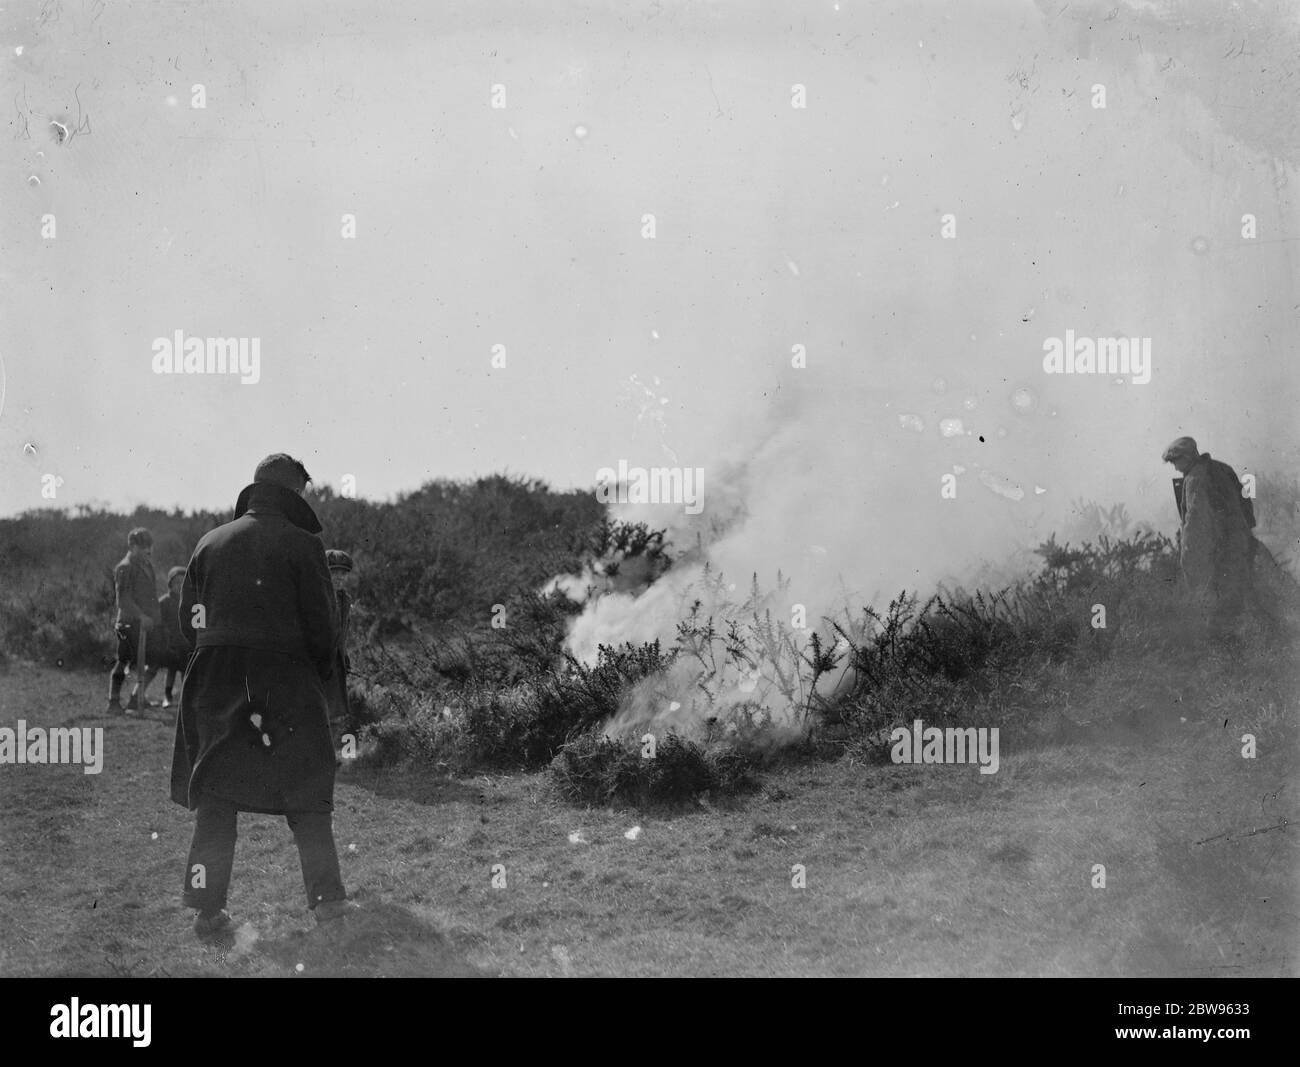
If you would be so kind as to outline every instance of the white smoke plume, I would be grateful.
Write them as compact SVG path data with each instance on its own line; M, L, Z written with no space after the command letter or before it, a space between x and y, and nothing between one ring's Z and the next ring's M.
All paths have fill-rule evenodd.
M1107 48L1108 61L1079 75L1080 13L1041 12L1023 32L1001 35L966 24L947 33L976 35L984 47L942 62L909 57L877 75L883 98L915 121L882 125L870 151L856 155L849 198L827 186L817 203L785 214L768 265L788 314L767 353L735 353L748 373L770 380L768 408L723 405L709 416L727 436L707 457L674 447L674 457L706 471L704 512L690 517L681 506L620 505L615 514L667 529L679 561L648 587L630 577L589 600L568 635L571 652L592 662L600 645L674 640L679 620L697 597L721 629L729 611L705 577L722 575L721 593L743 603L755 575L775 618L789 625L795 605L803 605L810 634L846 605L882 605L899 591L1006 581L1036 562L1031 550L1054 532L1062 539L1080 532L1078 502L1123 503L1132 519L1172 534L1178 523L1162 448L1184 433L1240 471L1285 470L1296 461L1294 360L1278 356L1297 342L1295 242L1299 236L1296 117L1226 111L1216 99L1279 100L1299 35L1289 15L1250 38L1263 53L1248 65L1224 66L1214 50L1223 38L1222 20L1124 4L1125 33L1141 32L1145 50ZM1070 331L1079 338L1151 338L1150 381L1139 374L1047 373L1044 348ZM696 726L703 709L698 668L683 664L670 678L640 687L619 721ZM752 700L778 716L789 712L771 686L737 671L710 683L723 706ZM1268 217L1272 244L1243 242L1241 217ZM944 120L933 101L962 101L962 122ZM1094 82L1106 82L1110 102L1104 110L1088 106ZM666 407L656 425L671 439L675 428ZM663 389L690 390L689 369ZM956 237L942 237L944 215L952 215Z

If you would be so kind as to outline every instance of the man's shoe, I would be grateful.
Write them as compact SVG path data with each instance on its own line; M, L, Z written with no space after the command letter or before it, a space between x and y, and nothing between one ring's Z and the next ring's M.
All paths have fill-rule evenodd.
M173 704L173 700L170 694L164 696L161 706L164 709L169 709Z
M121 716L125 714L125 710L119 700L108 700L105 711L109 716Z
M234 928L228 912L224 909L214 913L199 913L196 917L194 924L194 932L200 939L207 940L217 939L230 933Z
M313 910L317 923L321 924L345 917L359 911L359 906L351 900L324 901L316 906Z

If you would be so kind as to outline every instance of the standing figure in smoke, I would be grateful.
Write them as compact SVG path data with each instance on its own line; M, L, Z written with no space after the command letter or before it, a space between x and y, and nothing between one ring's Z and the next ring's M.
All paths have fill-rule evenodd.
M1174 465L1182 477L1173 483L1180 516L1181 566L1189 589L1207 617L1209 637L1219 640L1235 636L1235 628L1247 599L1252 601L1251 582L1255 519L1252 501L1242 493L1241 482L1232 467L1199 451L1194 438L1179 437L1166 448L1161 459Z
M308 904L318 922L341 917L349 909L330 823L336 767L328 720L326 688L333 671L338 635L338 613L316 514L301 496L310 478L300 461L279 453L262 461L236 504L234 520L209 532L198 542L185 574L180 611L181 630L196 650L187 667L181 693L171 777L171 799L197 812L195 829L184 877L183 903L198 911L194 930L202 939L224 935L232 928L225 909L234 856L238 811L284 814L298 847Z

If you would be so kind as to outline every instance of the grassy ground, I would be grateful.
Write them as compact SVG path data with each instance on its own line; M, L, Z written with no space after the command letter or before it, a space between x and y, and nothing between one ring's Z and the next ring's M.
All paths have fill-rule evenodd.
M346 882L363 909L357 917L317 930L305 909L295 850L282 818L243 814L230 907L239 929L234 946L206 947L195 942L178 893L193 817L167 799L172 721L100 718L107 678L20 664L0 674L0 724L104 726L106 752L101 775L84 775L79 767L0 765L0 975L537 975L1295 975L1299 969L1295 671L1266 682L1216 661L1147 666L1112 661L1104 671L1063 681L1035 737L1002 745L1000 773L981 777L974 767L899 767L850 761L789 766L764 776L762 791L722 807L658 814L574 809L554 799L544 774L446 779L427 772L346 770L337 787L335 826ZM1257 737L1258 759L1241 758L1244 732ZM1091 888L1094 864L1105 864L1106 888ZM806 889L790 885L795 864L806 868ZM494 864L505 865L505 888L491 886Z

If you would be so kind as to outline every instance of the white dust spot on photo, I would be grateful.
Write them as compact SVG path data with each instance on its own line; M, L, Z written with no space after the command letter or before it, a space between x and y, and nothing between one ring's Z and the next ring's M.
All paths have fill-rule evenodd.
M581 830L572 831L568 836L568 841L572 844L584 844L589 843Z
M954 473L959 475L965 473L966 469L963 465L954 464L952 469Z
M577 125L574 129L573 133L574 137L580 140L585 139L588 135L588 129L583 125Z
M900 414L898 418L900 426L904 429L919 432L924 431L924 422L920 417L914 414Z
M978 405L977 399L973 397L968 397L963 402L963 408L968 411L974 411Z
M1011 396L1011 406L1019 413L1026 414L1035 408L1037 403L1036 397L1032 391L1023 387L1015 390Z
M39 177L35 175L30 175L27 180L28 186L36 187L41 184Z
M174 95L168 95L165 99L165 103L170 107L176 107L178 103L178 98Z
M1007 479L988 470L981 470L978 475L980 482L992 491L1016 502L1024 498L1025 493L1019 486Z
M1048 491L1045 488L1035 485L1034 489L1035 495L1040 495Z
M942 436L948 438L960 436L964 435L965 431L963 422L960 418L951 417L940 420L939 431Z
M1012 113L1010 120L1012 128L1017 132L1021 131L1024 127L1026 119L1026 114L1023 108Z
M797 264L784 253L787 267L794 276L798 277L800 273L800 270Z
M1191 244L1191 248L1194 254L1199 255L1203 255L1207 253L1210 247L1208 239L1203 236L1199 235L1192 239Z
M633 841L637 840L641 833L641 828L638 826L634 826L624 833L625 838Z

